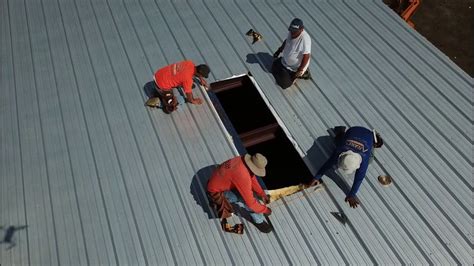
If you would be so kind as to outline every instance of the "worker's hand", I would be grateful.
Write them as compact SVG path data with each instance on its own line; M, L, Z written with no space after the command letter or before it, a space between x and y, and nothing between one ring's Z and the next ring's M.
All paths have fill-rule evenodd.
M263 199L264 204L266 204L266 205L270 203L270 195L266 195Z
M200 84L206 88L206 91L208 89L208 85L205 79L201 77L198 79L200 80Z
M295 74L296 78L297 78L301 77L304 73L304 71L302 70L298 70Z
M273 55L273 59L277 59L278 58L280 53L281 53L281 51L279 48Z
M267 206L267 211L263 214L267 216L268 216L272 214L272 210L268 207Z
M377 148L381 148L384 144L383 140L380 135L379 133L376 133L377 142L374 143L374 147Z
M188 102L192 104L201 105L202 103L202 99L198 98L194 98L188 101Z
M350 206L350 207L355 208L357 208L360 203L358 199L356 198L358 197L352 196L348 196L345 198L345 202L348 202Z

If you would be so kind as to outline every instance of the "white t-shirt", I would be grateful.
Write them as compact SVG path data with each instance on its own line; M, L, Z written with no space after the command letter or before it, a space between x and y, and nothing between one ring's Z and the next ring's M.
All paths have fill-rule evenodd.
M296 38L292 39L290 31L287 36L285 46L282 53L283 58L282 63L286 68L292 71L296 72L301 64L302 60L304 54L311 54L311 39L308 33L304 31ZM308 63L305 67L304 70L305 72L309 65L309 60Z

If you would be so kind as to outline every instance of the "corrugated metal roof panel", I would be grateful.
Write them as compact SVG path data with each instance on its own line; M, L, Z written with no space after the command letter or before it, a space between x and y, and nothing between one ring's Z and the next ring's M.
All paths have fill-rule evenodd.
M0 263L8 264L322 264L387 264L391 263L472 264L472 79L432 45L402 21L380 1L247 1L166 1L162 0L86 1L79 2L70 0L14 1L2 0L0 4L0 142L0 223L4 234L9 226L18 226L13 236L17 245L10 249L6 243L0 244ZM212 70L210 82L250 71L258 85L305 155L304 160L313 173L330 154L333 144L327 141L327 129L337 125L359 125L375 128L383 135L386 144L377 154L359 193L363 205L355 211L344 203L343 187L352 184L350 178L333 181L326 177L326 189L318 192L304 191L273 204L274 233L263 235L249 224L245 236L224 234L220 229L219 221L210 215L205 194L205 183L215 165L235 155L236 149L208 99L202 106L183 105L172 115L144 108L143 86L150 81L154 69L185 58L208 63ZM301 81L290 89L280 90L268 72L273 52L285 36L287 24L294 17L301 17L312 40L311 81ZM264 35L263 41L251 45L244 33L251 27ZM394 176L394 184L388 188L381 187L375 178L382 173ZM332 212L345 212L349 221L345 226L333 216ZM205 92L194 90L200 97Z

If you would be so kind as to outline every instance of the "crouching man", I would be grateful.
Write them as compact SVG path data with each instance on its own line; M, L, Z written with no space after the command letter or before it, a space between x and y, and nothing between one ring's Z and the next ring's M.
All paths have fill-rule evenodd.
M284 89L288 88L294 84L297 78L304 79L310 79L311 77L308 67L309 65L311 54L311 39L308 33L304 29L302 19L294 18L290 24L287 37L282 44L273 55L274 61L272 65L272 73L275 78L278 85ZM282 53L282 57L278 56Z
M346 196L345 201L349 203L350 207L356 208L360 203L356 196L360 186L365 177L368 166L373 158L373 148L379 148L383 146L383 141L379 134L367 128L356 126L358 127L352 127L345 131L345 127L335 127L336 139L336 149L331 156L319 170L312 181L307 185L311 186L315 186L321 183L321 179L325 172L333 166L337 164L338 170L340 173L347 174L351 174L355 171L353 186Z
M158 70L154 73L154 79L157 91L161 101L163 109L167 114L177 109L177 101L172 91L173 88L182 87L186 96L186 102L199 105L202 104L202 99L198 98L194 98L192 91L195 76L203 86L208 87L208 86L204 78L208 78L210 71L210 67L204 64L196 66L194 64L191 60L186 60L169 65ZM153 103L157 102L155 98L151 98L145 103L149 106L154 108Z
M223 220L222 223L225 224L227 219L234 213L232 203L249 212L254 224L261 232L268 233L272 231L273 227L265 221L265 215L270 215L272 211L266 205L269 201L267 196L256 179L256 175L262 177L266 174L265 168L267 164L267 159L262 155L258 153L252 156L248 155L235 157L224 162L215 169L211 176L207 186L207 190L211 205L215 208L219 217ZM264 204L260 203L254 196L254 191L263 200ZM243 227L242 231L237 233L243 233Z

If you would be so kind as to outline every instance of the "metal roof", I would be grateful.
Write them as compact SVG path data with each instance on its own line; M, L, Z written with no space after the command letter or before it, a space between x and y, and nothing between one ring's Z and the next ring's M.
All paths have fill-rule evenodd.
M472 210L473 80L418 33L410 28L380 1L271 1L236 0L232 1L96 0L83 1L63 0L22 1L0 0L0 226L28 226L13 232L16 246L10 249L6 243L0 244L0 265L113 264L384 264L472 264L473 247ZM309 168L314 172L329 155L331 147L319 141L331 127L338 125L359 125L375 128L383 135L386 144L377 154L358 195L363 204L357 209L351 209L344 201L344 192L326 176L327 190L294 195L273 208L274 233L262 234L250 225L244 236L222 233L218 220L206 215L207 202L203 185L213 166L237 154L236 149L207 98L203 106L183 105L171 115L144 107L143 85L150 80L155 69L185 58L208 63L212 70L210 82L250 71L266 97L304 153ZM311 81L303 81L284 91L277 87L266 68L271 61L271 55L285 37L287 25L293 17L300 17L312 38ZM245 32L251 28L263 34L264 40L252 45ZM395 182L388 188L381 187L375 178L381 174L390 174ZM344 226L330 212L345 212L349 222ZM195 89L195 93L204 97L202 90Z

